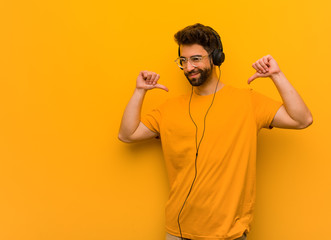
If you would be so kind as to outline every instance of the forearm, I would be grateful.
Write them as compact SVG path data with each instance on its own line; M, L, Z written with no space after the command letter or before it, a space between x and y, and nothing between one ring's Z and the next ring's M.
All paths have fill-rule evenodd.
M287 79L284 74L283 72L279 72L272 75L270 77L273 81L278 90L279 93L283 101L284 106L289 116L295 121L304 125L312 121L312 116L309 109L308 108L299 94Z
M136 88L128 104L125 109L122 119L120 128L119 133L119 137L121 140L128 139L135 131L138 127L140 122L141 111L143 102L146 92L146 90Z

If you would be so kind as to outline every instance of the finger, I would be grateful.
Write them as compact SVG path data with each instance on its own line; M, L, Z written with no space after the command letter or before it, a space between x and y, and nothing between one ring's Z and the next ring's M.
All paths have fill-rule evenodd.
M266 66L269 71L270 64L266 56L265 58L264 56L263 61L263 62Z
M153 86L154 85L157 83L157 75L159 74L153 73L151 80Z
M256 63L257 68L259 69L259 73L264 73L265 71L261 64L260 65L260 61L259 59Z
M168 92L169 90L166 86L159 84L155 84L157 85L153 85L157 88L162 89Z
M154 86L156 84L160 77L160 75L158 74L156 74L154 79L153 84Z
M253 66L253 67L258 73L262 73L262 72L257 65L256 61L252 66Z
M254 80L260 76L259 73L256 73L250 77L247 82L249 84Z
M146 82L146 84L151 85L151 73L149 73L151 72L147 73Z
M264 71L264 73L268 71L268 67L265 62L267 60L264 58L262 58L259 62L262 67Z
M154 81L155 75L154 73L150 73L150 77L149 82L152 86Z
M254 69L258 72L260 71L256 63L256 62L252 65Z
M146 80L147 74L147 72L145 71L141 71L140 74L144 80Z
M264 63L269 66L270 64L270 60L272 60L267 57L270 55L266 55L268 56L265 56L262 58Z

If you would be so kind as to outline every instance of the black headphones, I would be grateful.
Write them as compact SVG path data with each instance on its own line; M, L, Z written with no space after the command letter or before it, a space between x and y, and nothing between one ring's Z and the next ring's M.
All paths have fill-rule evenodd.
M215 48L211 54L210 54L212 58L213 64L217 66L221 66L225 59L225 55L223 51L223 47L221 41L221 39L218 33L212 28L208 26L205 26L210 29L217 40L218 46L216 49ZM180 58L180 47L178 47L178 55Z

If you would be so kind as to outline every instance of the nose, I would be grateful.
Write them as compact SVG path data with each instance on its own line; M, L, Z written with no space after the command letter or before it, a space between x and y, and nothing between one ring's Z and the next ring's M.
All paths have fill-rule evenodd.
M189 72L195 68L196 67L192 65L190 61L188 61L186 67L187 71Z

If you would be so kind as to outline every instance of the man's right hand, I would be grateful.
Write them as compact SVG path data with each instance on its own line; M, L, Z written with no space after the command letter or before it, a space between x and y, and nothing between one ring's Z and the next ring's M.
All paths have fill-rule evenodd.
M152 138L157 137L158 133L151 130L143 124L140 120L141 110L144 98L146 92L151 89L158 88L168 91L168 88L162 85L157 83L160 77L159 75L153 72L147 71L141 71L137 78L136 84L136 88L128 104L125 109L123 116L118 137L121 141L126 142L135 142Z
M148 71L141 71L138 76L137 78L136 87L137 89L141 89L148 90L156 88L162 89L166 91L169 91L167 87L158 83L157 83L160 77L160 75L154 72Z

